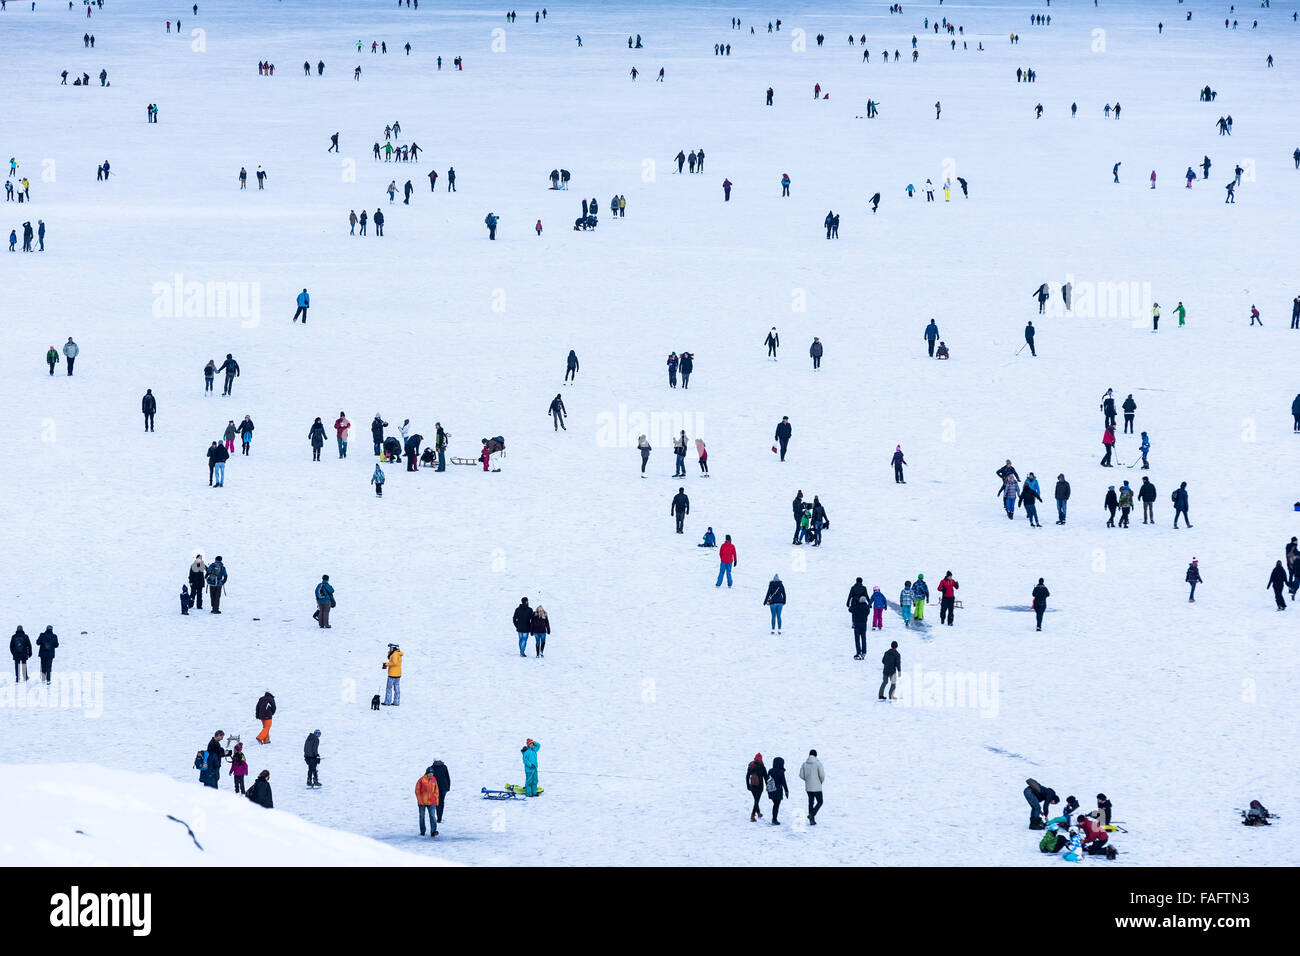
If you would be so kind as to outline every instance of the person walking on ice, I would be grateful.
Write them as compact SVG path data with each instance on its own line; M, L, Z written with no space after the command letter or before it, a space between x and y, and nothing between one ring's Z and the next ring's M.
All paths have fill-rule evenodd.
M733 568L738 567L738 561L736 549L729 534L726 534L724 543L719 550L720 567L715 587L720 587L725 576L728 588L732 588L732 574Z
M774 575L772 580L769 584L763 605L770 607L771 625L771 634L777 634L781 628L781 614L783 606L786 601L786 594L783 582L781 582L778 575Z
M567 430L563 420L567 413L561 395L557 394L550 404L548 410L553 419L553 430L557 431L562 429Z
M882 657L882 681L878 690L878 700L885 700L885 687L889 687L888 699L894 701L898 676L901 671L901 656L898 650L898 641L892 641L890 647Z
M1190 604L1195 602L1194 594L1197 586L1202 580L1199 570L1197 558L1193 557L1186 572L1185 581L1189 584L1190 588L1188 600Z
M768 357L775 361L777 360L777 351L779 347L779 335L775 327L772 327L765 340L765 344L768 350Z
M427 815L431 838L438 836L436 813L440 800L439 786L435 776L434 766L429 766L423 775L417 781L415 788L419 820L419 836L424 836L426 832L425 819Z

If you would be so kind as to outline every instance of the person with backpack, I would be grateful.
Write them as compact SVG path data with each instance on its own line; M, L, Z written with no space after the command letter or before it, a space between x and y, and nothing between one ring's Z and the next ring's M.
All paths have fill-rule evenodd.
M206 749L206 753L202 752L202 764L200 768L200 783L216 790L219 786L221 762L223 758L231 756L232 752L224 749L221 744L225 736L224 731L219 729L213 734Z
M1132 490L1127 481L1124 481L1121 486L1118 492L1118 502L1121 514L1118 526L1125 528L1129 527L1129 515L1133 507L1134 496Z
M15 682L28 681L27 661L31 658L33 650L31 640L19 624L11 640L9 647L14 663L15 677Z
M232 755L229 773L234 779L234 790L236 794L245 794L245 778L249 769L247 760L242 750L242 743L237 743Z
M436 837L438 833L436 817L440 794L434 768L431 764L422 776L418 779L414 789L418 808L419 834L424 837L426 830L425 818L428 817L431 837Z
M769 771L765 786L768 796L772 804L771 817L771 826L781 825L778 818L781 803L783 799L788 798L789 793L785 775L784 758L778 757L773 759L772 766Z
M948 571L938 587L941 598L940 623L946 623L950 626L954 624L955 592L959 587L959 583L952 577L952 572Z
M1041 631L1041 627L1044 614L1046 610L1046 600L1050 595L1050 591L1045 587L1044 578L1040 577L1037 584L1033 589L1032 594L1032 607L1036 616L1036 631Z
M901 671L901 656L898 650L897 641L892 641L890 647L882 657L882 681L878 691L878 700L885 700L885 686L889 686L889 700L895 699L896 688L898 676Z
M262 770L253 784L249 789L246 795L249 800L262 807L268 809L273 809L273 797L269 782L270 770Z
M1186 488L1186 482L1182 482L1179 488L1171 494L1171 499L1174 505L1175 513L1174 528L1178 528L1178 520L1181 515L1187 528L1192 528L1188 514L1188 510L1189 500Z
M815 817L823 804L823 785L825 777L824 768L818 757L817 750L813 748L799 771L799 778L804 781L808 802L808 819L809 825L816 825Z
M777 634L781 628L781 615L783 606L786 601L786 594L783 582L779 580L779 575L775 575L769 584L763 605L770 607L771 625L771 634Z
M1189 597L1189 603L1194 603L1194 596L1197 584L1201 583L1202 579L1199 572L1197 558L1193 557L1186 571L1185 580L1190 586Z
M207 566L204 579L208 587L212 614L220 614L220 602L224 587L228 577L221 555L217 555L213 563Z
M304 745L304 759L307 766L307 784L308 788L321 787L317 769L321 758L319 754L319 743L321 735L321 730L317 729L307 736Z
M329 577L326 573L315 588L314 595L317 605L317 609L313 616L318 622L318 627L322 629L332 628L329 622L330 611L336 606L333 587L329 582Z
M762 814L760 804L760 799L764 791L769 774L763 762L762 754L758 752L749 764L746 771L746 787L749 791L753 799L753 806L751 812L751 822L756 822L756 817L761 818Z

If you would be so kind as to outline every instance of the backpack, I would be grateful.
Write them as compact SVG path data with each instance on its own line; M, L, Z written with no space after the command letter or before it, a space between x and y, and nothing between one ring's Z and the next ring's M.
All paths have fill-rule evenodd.
M208 751L205 749L197 752L194 762L194 769L204 773L208 768Z
M773 795L777 794L780 788L773 774L769 774L766 784L766 790L769 795Z
M755 764L751 763L750 768L750 772L748 780L750 787L758 787L763 785L763 780L760 774L754 770Z

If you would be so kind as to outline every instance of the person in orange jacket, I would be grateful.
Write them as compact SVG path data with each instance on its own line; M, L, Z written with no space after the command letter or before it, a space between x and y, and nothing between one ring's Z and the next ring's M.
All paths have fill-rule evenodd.
M951 571L947 571L942 581L938 584L937 589L941 597L940 623L946 623L950 626L954 624L955 591L959 588L959 584L953 576Z
M387 661L380 666L387 671L387 676L384 705L389 706L400 706L400 689L401 667L403 654L398 645L389 643Z
M415 786L415 793L417 801L419 818L419 831L421 836L425 835L425 819L427 814L431 837L436 837L438 833L436 816L437 806L439 802L439 788L435 775L434 767L430 766L418 780Z

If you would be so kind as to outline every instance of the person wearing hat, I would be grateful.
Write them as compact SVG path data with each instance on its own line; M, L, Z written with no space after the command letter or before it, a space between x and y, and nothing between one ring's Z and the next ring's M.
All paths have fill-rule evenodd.
M754 759L748 764L746 772L746 786L753 799L753 806L751 812L751 822L756 822L756 818L762 818L760 798L765 789L768 773L763 761L762 753L756 753Z
M49 367L49 374L53 377L56 364L60 361L59 354L55 347L51 345L46 354L46 361ZM13 240L11 237L11 252Z
M255 718L261 722L262 728L256 738L260 744L268 744L272 719L276 710L275 698L268 689L257 702L255 708Z
M525 796L534 797L538 795L538 761L537 754L540 749L540 742L529 738L521 751L522 759L525 771Z
M435 770L433 766L428 766L423 776L417 780L415 787L415 795L417 800L419 824L419 832L421 836L425 836L425 819L427 814L431 837L436 837L438 833L436 815L439 802L439 787L435 775Z
M1115 527L1115 516L1119 506L1118 499L1114 485L1110 485L1105 497L1104 506L1109 512L1109 518L1106 527Z
M1056 524L1063 526L1066 522L1067 504L1071 491L1070 486L1063 473L1059 475L1055 486L1054 495L1058 513L1058 519Z
M913 619L918 622L923 621L924 609L929 596L929 592L928 585L924 582L924 573L918 573L913 584L913 592L915 601L913 609Z
M780 825L778 817L782 800L789 797L788 787L785 776L784 758L780 757L775 757L765 786L772 804L772 814L771 825Z
M304 746L304 759L307 765L307 784L309 788L322 786L319 781L317 768L320 760L319 751L319 742L321 735L321 730L317 729L307 736Z
M438 785L438 794L436 812L437 822L441 823L447 794L451 790L449 771L445 763L440 759L435 759L431 766Z
M387 676L384 705L389 706L398 706L400 702L400 687L402 652L397 644L389 643L387 661L380 666L387 671Z

